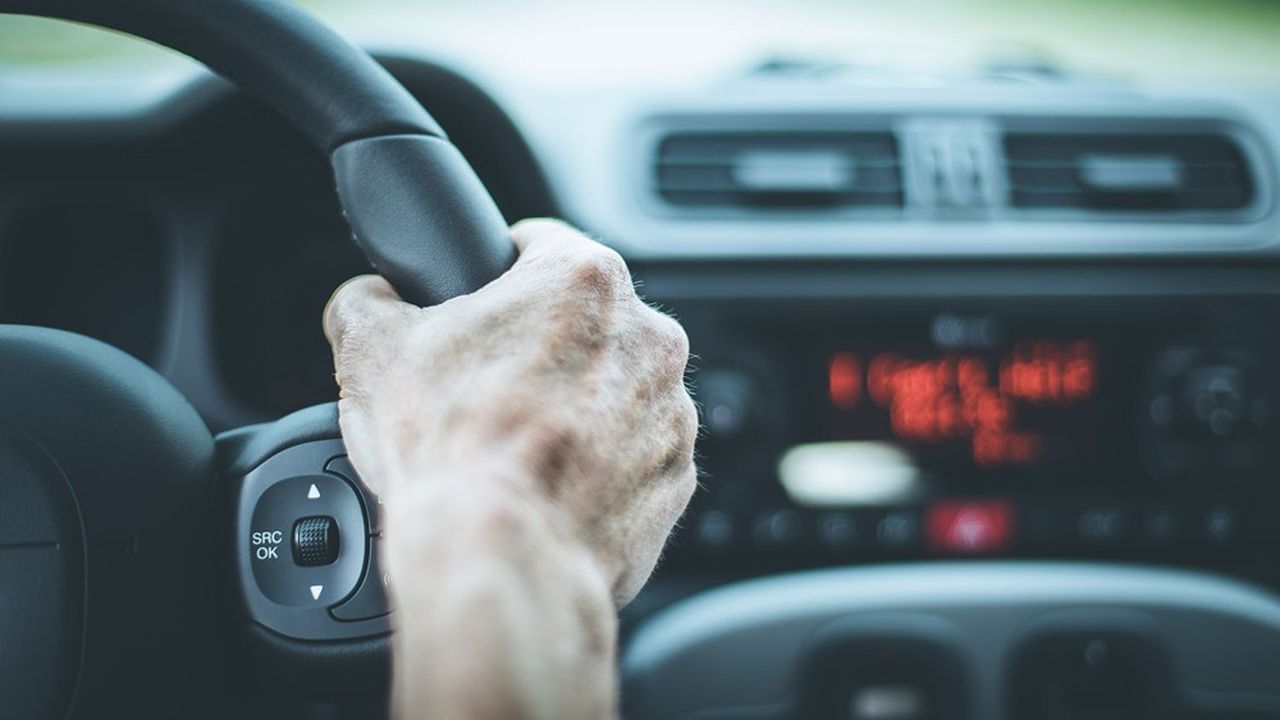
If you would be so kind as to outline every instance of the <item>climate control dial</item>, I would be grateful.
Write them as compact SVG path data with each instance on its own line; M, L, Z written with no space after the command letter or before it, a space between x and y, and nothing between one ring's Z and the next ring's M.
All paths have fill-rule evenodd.
M1196 347L1167 347L1157 358L1149 374L1140 421L1144 463L1153 477L1170 482L1233 482L1247 479L1259 467L1264 435L1270 424L1271 409L1252 355L1244 350L1213 350Z

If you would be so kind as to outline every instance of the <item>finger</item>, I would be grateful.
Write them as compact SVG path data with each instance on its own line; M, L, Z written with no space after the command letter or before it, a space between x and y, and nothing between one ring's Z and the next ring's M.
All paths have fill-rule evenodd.
M512 235L521 253L513 269L512 276L528 278L531 274L549 281L573 297L580 291L611 299L636 298L632 277L625 261L614 249L594 240L566 223L555 219L538 218L520 221L512 229Z
M323 315L323 324L325 335L334 349L338 348L353 328L369 326L400 311L406 305L387 281L379 275L362 275L348 280L337 288L327 303Z
M511 235L520 253L521 258L550 251L561 251L599 244L566 222L551 218L531 218L517 222L511 229Z

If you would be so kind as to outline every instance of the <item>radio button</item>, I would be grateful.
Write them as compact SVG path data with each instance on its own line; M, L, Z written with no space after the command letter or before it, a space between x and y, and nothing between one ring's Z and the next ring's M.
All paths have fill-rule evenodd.
M823 515L817 522L817 536L823 546L831 550L841 551L850 549L858 545L858 524L848 513L840 513L834 512Z
M695 536L699 546L702 550L712 552L722 552L727 550L735 543L737 532L732 517L726 512L722 510L710 510L701 516L695 524Z
M799 513L794 510L772 510L763 514L758 518L753 527L753 538L758 546L764 549L781 549L795 546L800 540L803 534L803 523Z
M1010 549L1013 538L1013 508L1007 500L969 502L955 501L938 502L929 507L927 520L928 542L930 549L946 553L969 554L998 553Z
M1161 547L1169 547L1177 544L1181 541L1184 530L1184 524L1182 519L1174 509L1167 507L1156 507L1144 513L1141 522L1141 530L1145 541L1152 546Z
M1230 506L1222 504L1210 508L1204 517L1203 522L1204 537L1212 545L1221 547L1229 545L1239 536L1239 522L1236 514Z
M700 372L696 379L696 396L702 408L702 424L710 437L721 440L737 439L749 431L759 409L759 394L753 380L741 371L727 369L714 369Z
M1129 532L1129 519L1124 511L1117 507L1096 507L1083 510L1076 521L1076 533L1079 540L1084 544L1092 547L1103 548L1115 547L1125 540Z
M897 510L889 513L880 520L876 527L876 538L882 549L893 551L904 551L918 549L922 543L922 525L919 512L908 510Z

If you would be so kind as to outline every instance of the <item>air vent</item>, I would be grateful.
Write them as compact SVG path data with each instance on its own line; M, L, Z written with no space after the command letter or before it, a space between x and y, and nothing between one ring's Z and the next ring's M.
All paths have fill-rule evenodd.
M667 135L657 146L654 173L656 195L670 205L684 209L827 210L854 211L902 207L903 201L901 170L896 139L889 131L807 132L687 132Z
M1010 132L1003 137L1011 204L1015 208L1042 210L1088 210L1101 212L1176 213L1220 213L1243 210L1253 203L1255 192L1248 163L1240 146L1232 136L1213 132L1181 133L1153 132L1098 133Z

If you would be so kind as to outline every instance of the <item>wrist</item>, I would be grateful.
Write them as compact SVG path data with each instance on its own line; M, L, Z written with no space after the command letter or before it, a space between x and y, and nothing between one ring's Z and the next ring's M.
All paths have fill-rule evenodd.
M532 574L557 577L564 587L584 597L585 606L612 623L616 616L607 569L582 537L566 511L548 499L515 490L516 485L487 478L482 482L464 482L454 475L452 479L423 478L413 483L401 483L393 497L385 501L385 538L387 567L394 585L400 592L435 590L468 573L468 567L508 565L520 571L527 583L541 580ZM424 579L423 583L397 582L399 576Z
M440 717L486 717L605 718L616 714L616 615L607 580L587 547L566 531L558 516L534 500L491 485L469 485L465 491L443 488L436 482L421 482L405 487L388 503L385 542L399 643L396 672L415 681L396 686L414 688L396 700L399 707L442 707ZM559 688L558 692L530 694L521 688ZM568 702L572 705L541 706L541 702Z

